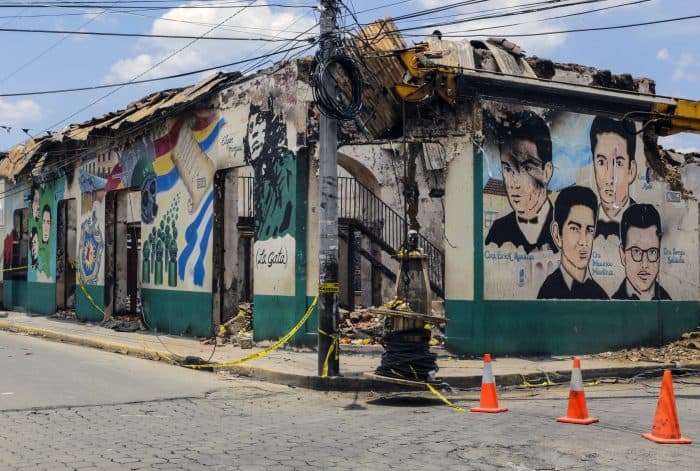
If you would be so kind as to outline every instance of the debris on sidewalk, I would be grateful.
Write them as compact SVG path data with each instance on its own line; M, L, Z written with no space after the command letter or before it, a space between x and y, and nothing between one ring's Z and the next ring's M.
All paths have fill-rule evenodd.
M624 360L634 362L648 362L671 363L687 361L695 361L700 360L700 326L693 331L684 333L680 339L659 347L639 347L601 353L597 355L602 358Z
M117 317L113 317L99 324L100 326L114 330L118 332L134 332L142 330L146 330L138 316L121 316Z
M49 316L49 318L63 320L76 320L75 310L71 309L58 309L55 313Z
M349 311L344 309L340 309L340 318L339 331L342 344L366 345L377 344L381 339L383 335L383 316L372 312L368 309L360 308L353 311Z

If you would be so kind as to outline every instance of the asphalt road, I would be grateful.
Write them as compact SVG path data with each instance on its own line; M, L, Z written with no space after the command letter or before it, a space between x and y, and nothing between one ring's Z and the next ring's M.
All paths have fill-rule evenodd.
M640 433L650 431L659 390L659 380L646 380L625 384L603 384L587 387L589 413L600 418L600 424L579 426L555 423L555 417L565 414L568 386L501 391L500 402L511 409L505 414L457 413L424 392L389 394L324 393L196 372L139 359L0 332L0 469L236 469L249 470L346 469L369 470L400 469L552 470L557 469L615 470L696 469L700 453L700 376L676 377L674 385L683 434L699 442L691 445L657 445L641 438ZM449 396L458 404L466 408L478 402L478 391L462 391Z

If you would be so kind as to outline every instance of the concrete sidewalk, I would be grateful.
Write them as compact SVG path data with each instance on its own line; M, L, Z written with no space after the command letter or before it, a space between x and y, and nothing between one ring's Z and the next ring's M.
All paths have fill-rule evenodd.
M150 359L182 364L186 357L197 357L212 363L225 363L247 356L264 348L243 349L229 344L215 347L191 338L156 334L148 331L130 332L119 332L94 324L7 311L7 317L0 316L0 330L44 337L48 339ZM215 370L226 370L239 375L292 386L324 390L406 390L407 386L372 380L364 376L363 372L373 372L380 363L382 350L379 346L342 345L340 360L341 377L321 378L317 375L317 353L308 349L280 349L260 358L238 365L211 368ZM538 385L550 383L565 383L569 379L571 364L570 357L526 358L494 358L493 366L498 386ZM659 375L665 368L677 368L675 364L623 361L583 355L583 377L588 380L598 378L629 378L640 374ZM456 388L473 388L480 387L483 363L481 359L460 359L440 347L433 350L438 354L439 378ZM682 364L686 368L700 369L700 364Z

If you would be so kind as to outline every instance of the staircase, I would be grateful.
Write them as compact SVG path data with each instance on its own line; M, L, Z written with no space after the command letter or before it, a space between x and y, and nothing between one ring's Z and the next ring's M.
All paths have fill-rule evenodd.
M352 177L338 177L338 216L340 224L355 228L389 255L394 255L401 249L405 235L407 221L365 186ZM427 256L429 281L433 292L438 296L444 299L444 253L426 238L419 234L419 248ZM253 221L253 177L240 176L239 181L239 219ZM360 247L354 247L358 254L370 261L384 275L395 281L396 274L368 251Z
M354 226L364 235L390 255L394 255L401 249L403 244L407 225L407 221L376 195L368 188L353 178L349 177L338 177L338 212L339 222ZM440 297L444 298L444 253L420 233L418 247L427 256L428 266L428 275L432 291ZM394 279L389 273L393 273L366 251L360 249L358 253L368 259L384 273Z

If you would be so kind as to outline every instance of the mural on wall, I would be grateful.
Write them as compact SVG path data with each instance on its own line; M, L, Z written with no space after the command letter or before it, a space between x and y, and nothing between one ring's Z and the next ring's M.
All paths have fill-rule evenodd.
M28 229L29 241L29 258L28 281L49 282L53 281L55 271L56 259L56 202L63 199L64 177L41 184L32 185L30 192Z
M30 199L27 191L19 191L13 190L5 197L4 204L3 220L5 228L8 231L4 239L3 250L3 268L7 270L2 273L3 279L22 280L26 280L27 276L28 254L28 233L27 229L29 216L26 202Z
M81 192L81 208L77 268L80 282L86 285L102 284L104 267L103 261L104 241L103 229L104 225L104 201L106 180L81 170L78 178Z
M607 118L535 108L524 109L486 101L483 114L484 136L484 286L486 299L544 299L645 300L696 299L698 294L698 205L683 200L669 190L666 183L651 178L635 123Z
M275 113L271 96L262 107L251 103L246 136L244 142L244 154L247 162L254 168L254 206L256 237L254 252L255 280L267 280L257 285L256 292L264 294L294 295L295 265L295 240L291 233L295 210L297 164L295 155L287 148L287 127L283 116Z

